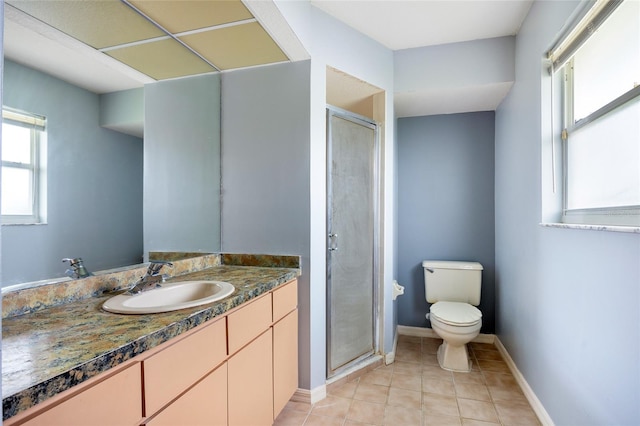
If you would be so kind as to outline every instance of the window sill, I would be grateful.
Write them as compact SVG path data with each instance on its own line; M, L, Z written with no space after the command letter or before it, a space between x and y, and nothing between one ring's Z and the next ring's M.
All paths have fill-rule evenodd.
M633 233L640 234L640 227L628 226L606 225L577 224L564 223L540 223L540 226L554 228L577 229L584 230L601 231L616 232L629 233Z

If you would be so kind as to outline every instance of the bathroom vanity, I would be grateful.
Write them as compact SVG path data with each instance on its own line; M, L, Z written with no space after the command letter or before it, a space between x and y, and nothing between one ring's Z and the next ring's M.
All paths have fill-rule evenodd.
M101 311L100 306L109 296L94 297L3 320L3 404L5 425L97 424L112 425L147 425L154 426L184 424L239 425L266 425L272 423L298 387L297 345L297 284L298 268L228 265L222 264L180 276L185 279L217 279L233 283L237 290L229 297L213 304L167 313L143 315L118 315ZM47 353L37 354L46 346L50 347ZM20 329L30 323L31 331Z

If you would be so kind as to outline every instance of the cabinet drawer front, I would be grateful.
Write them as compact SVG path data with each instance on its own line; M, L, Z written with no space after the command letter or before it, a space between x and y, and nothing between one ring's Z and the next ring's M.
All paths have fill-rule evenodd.
M267 294L247 304L247 305L232 313L228 317L228 335L229 354L231 355L269 328L271 324L272 315L271 294Z
M295 280L278 288L273 293L273 322L275 322L282 318L297 307L297 280Z
M152 356L143 362L144 374L145 412L146 416L152 415L168 402L184 391L212 370L226 358L226 328L225 317L209 325L205 325L203 329L183 339Z
M87 389L32 419L22 425L35 426L41 425L45 426L58 425L72 426L79 425L102 425L106 426L119 425L134 425L139 423L142 417L141 366L140 362L135 364Z
M149 426L199 426L203 425L218 426L227 425L227 364L224 363L151 420L145 423Z

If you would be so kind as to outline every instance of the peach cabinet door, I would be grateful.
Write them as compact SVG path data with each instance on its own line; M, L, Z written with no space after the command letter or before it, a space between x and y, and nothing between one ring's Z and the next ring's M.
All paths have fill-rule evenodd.
M268 330L229 359L228 364L228 420L230 426L256 426L271 425L273 421L272 345L272 331L270 327Z
M121 425L134 425L139 423L142 416L141 363L135 364L87 389L23 424L30 426L49 426L58 425L71 426L102 425L106 426Z
M273 326L273 370L274 392L274 419L278 416L298 387L298 311L296 309Z
M224 363L201 381L166 408L151 420L145 423L149 426L201 426L205 425L212 426L227 426L227 364Z
M225 318L221 318L213 323L207 324L199 331L181 340L143 361L145 405L145 416L151 416L169 402L210 372L226 358L226 325Z
M282 318L297 307L297 279L279 287L273 291L273 322L276 322Z

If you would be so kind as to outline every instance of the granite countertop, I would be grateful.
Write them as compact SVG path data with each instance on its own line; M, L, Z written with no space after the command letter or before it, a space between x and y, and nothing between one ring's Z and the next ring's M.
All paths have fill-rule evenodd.
M142 353L282 284L300 276L300 268L221 265L175 277L170 280L212 280L227 281L235 286L235 291L231 296L212 304L165 313L140 315L122 315L105 312L101 308L102 303L116 293L92 297L9 318L4 318L2 322L2 372L3 420L11 417L63 391Z

